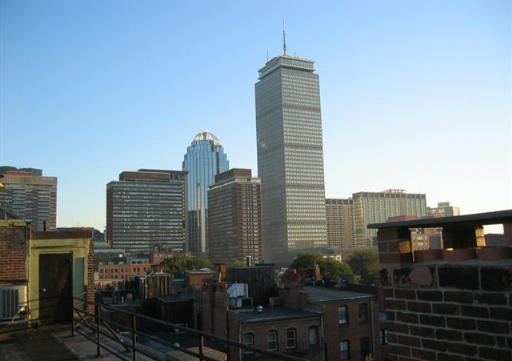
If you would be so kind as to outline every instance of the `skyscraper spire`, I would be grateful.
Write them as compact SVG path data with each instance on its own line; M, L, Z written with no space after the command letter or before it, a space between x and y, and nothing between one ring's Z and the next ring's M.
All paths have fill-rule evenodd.
M285 33L284 20L283 22L283 55L286 55L286 42Z

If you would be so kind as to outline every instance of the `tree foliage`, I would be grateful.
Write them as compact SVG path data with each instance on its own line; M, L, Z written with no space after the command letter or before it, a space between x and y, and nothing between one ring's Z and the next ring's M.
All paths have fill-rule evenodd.
M314 268L323 258L322 254L314 252L303 251L298 254L290 266L291 268L295 268L300 271L309 270L313 270Z
M352 274L351 266L346 263L341 263L333 258L327 257L324 258L322 254L314 252L309 252L305 251L299 253L291 264L290 268L295 268L302 273L310 273L312 276L315 265L318 265L322 278L335 281L345 274Z
M166 258L161 263L165 272L170 273L176 276L183 274L186 271L191 271L198 270L202 268L208 268L212 269L213 267L212 263L205 259L200 257L193 257L181 255L177 255Z
M324 258L318 262L322 278L328 280L336 281L340 279L342 275L347 274L352 274L351 266L346 263L342 263L338 261L333 258L327 257L329 258Z
M377 251L371 250L360 250L356 251L348 261L354 273L355 274L361 277L362 282L367 283L373 283L374 279L378 277L379 272L380 268L379 256Z

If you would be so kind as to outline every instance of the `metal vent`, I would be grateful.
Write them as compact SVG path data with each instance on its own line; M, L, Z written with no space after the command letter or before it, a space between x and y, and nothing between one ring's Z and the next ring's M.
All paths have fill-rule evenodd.
M11 288L4 288L0 290L0 319L12 318L17 314L19 303L19 290Z

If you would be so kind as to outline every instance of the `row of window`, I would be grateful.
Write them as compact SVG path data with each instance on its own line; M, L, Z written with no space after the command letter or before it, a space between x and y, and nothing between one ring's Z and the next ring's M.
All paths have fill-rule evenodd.
M270 351L277 352L279 348L278 337L278 330L271 330L267 332L267 349ZM297 348L297 330L294 328L290 328L286 330L286 349L293 349ZM318 328L314 326L309 328L309 334L308 332L310 346L318 344ZM254 346L254 333L245 333L243 336L243 344L250 346ZM246 350L245 353L252 353Z
M349 323L349 319L348 306L339 306L338 309L338 317L339 325L348 325ZM367 322L368 320L368 304L366 303L360 303L358 307L358 313L359 323Z

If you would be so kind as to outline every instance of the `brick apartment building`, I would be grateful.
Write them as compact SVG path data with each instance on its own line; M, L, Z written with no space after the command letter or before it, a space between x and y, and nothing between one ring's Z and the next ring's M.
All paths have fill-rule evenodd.
M315 361L323 361L323 352L322 317L321 313L287 307L271 307L267 305L260 308L230 308L229 294L223 289L210 286L204 288L194 306L198 323L195 327L207 332L265 350L284 353L294 356L301 357ZM268 359L264 355L232 349L229 356L230 360L238 361L243 360L261 360Z
M458 216L369 225L378 229L379 250L382 269L381 273L387 319L390 361L414 360L443 361L497 360L510 361L512 356L512 245L491 247L486 246L483 231L483 225L504 224L505 238L510 240L508 224L512 224L512 210ZM414 250L410 238L410 229L420 227L442 227L444 249Z
M254 302L249 288L247 296L237 305L226 290L219 286L210 285L201 291L196 302L196 326L205 331L236 340L265 350L282 352L312 360L338 361L343 360L363 360L370 353L375 361L382 361L387 350L380 344L384 330L380 328L379 306L376 288L371 292L360 290L317 287L303 287L297 283L288 283L278 290L279 296L270 297L258 313L259 302ZM255 359L256 355L250 354L230 355L231 359Z
M98 265L97 268L98 276L97 285L102 286L109 284L116 284L120 282L124 282L128 281L133 280L134 277L146 275L146 272L152 268L150 263L130 263L128 264Z

